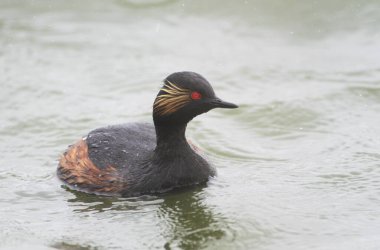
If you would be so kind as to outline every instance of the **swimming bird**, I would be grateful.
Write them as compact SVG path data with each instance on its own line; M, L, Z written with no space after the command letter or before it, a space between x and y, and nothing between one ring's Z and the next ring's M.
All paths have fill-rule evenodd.
M153 124L145 123L130 123L118 125L113 125L93 130L88 135L69 147L60 158L57 171L58 177L70 188L89 193L114 196L136 196L145 194L162 193L173 189L205 183L216 174L215 168L202 157L199 149L186 139L185 132L187 125L193 118L214 108L238 108L235 104L223 101L216 96L210 83L200 74L192 72L176 72L164 79L163 84L153 104Z

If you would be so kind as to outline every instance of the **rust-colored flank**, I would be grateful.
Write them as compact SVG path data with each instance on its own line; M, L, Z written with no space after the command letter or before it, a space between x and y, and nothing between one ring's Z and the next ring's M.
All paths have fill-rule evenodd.
M83 138L75 144L69 147L67 151L62 155L59 161L59 165L57 171L59 178L74 189L79 189L82 191L94 193L114 194L119 193L124 189L124 184L121 175L114 166L108 166L104 169L96 167L89 157L88 152L88 147L86 142Z

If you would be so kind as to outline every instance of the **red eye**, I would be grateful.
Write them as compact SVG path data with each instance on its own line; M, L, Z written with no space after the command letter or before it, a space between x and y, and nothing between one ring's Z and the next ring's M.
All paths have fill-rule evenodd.
M198 100L202 98L201 94L198 92L195 91L191 93L191 99L196 100Z

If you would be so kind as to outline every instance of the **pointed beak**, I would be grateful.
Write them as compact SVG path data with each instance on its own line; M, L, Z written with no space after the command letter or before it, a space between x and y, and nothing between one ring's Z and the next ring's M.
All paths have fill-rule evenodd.
M213 108L226 108L231 109L238 108L238 106L232 103L228 102L226 102L216 97L215 98L210 101L212 102L210 102Z

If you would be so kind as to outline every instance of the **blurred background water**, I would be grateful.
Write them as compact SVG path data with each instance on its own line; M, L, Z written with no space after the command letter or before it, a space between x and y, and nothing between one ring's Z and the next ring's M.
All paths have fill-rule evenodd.
M380 249L380 4L379 0L312 0L308 1L246 0L233 1L117 0L0 0L0 249ZM151 121L152 102L164 78L171 72L189 70L203 74L213 85L218 96L241 105L237 110L216 110L197 118L189 125L187 135L204 150L218 168L219 175L206 186L158 197L119 198L101 197L69 191L62 187L55 174L57 159L67 146L92 129L110 124L138 121Z

